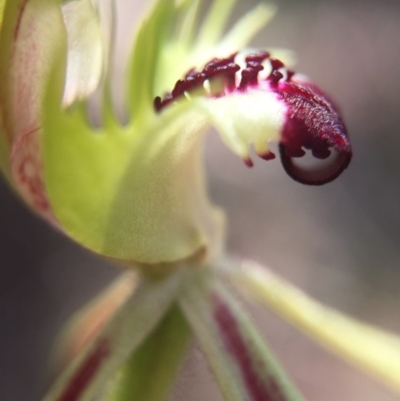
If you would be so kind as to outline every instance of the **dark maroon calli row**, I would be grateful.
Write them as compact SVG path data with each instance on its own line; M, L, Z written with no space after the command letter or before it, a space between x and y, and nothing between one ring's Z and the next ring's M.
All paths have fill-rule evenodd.
M351 147L345 126L335 105L320 89L310 82L298 78L293 71L286 69L281 61L270 57L269 52L262 51L247 55L244 60L246 65L243 69L236 61L240 54L236 53L226 58L215 58L205 65L202 71L190 70L182 80L178 80L172 92L166 94L164 98L156 97L154 101L155 112L160 112L167 106L188 92L204 85L205 81L223 77L223 90L219 93L209 94L210 98L228 96L233 93L244 92L251 90L265 90L275 93L278 99L284 103L287 109L286 119L282 129L279 150L282 164L287 174L300 183L311 185L321 185L336 179L350 163L352 155ZM292 159L303 157L306 153L304 149L309 150L316 159L328 159L333 151L333 155L330 160L312 169L305 168L295 163ZM261 78L259 74L264 68L263 63L267 60L270 64L272 72L265 78ZM274 159L274 154L270 152L266 155L259 155L262 159L269 160ZM252 166L250 158L246 165ZM240 80L235 79L240 72Z

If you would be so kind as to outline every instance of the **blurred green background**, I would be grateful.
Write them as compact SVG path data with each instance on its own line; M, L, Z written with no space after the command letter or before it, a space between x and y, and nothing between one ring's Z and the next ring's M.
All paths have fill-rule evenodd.
M254 259L272 268L320 300L361 319L400 333L400 80L400 2L395 0L299 1L280 0L278 16L254 42L259 47L278 46L294 50L299 58L296 70L308 75L331 95L341 106L352 140L354 157L350 168L334 183L318 188L301 186L285 175L278 161L266 163L258 158L253 169L248 169L224 147L215 132L208 136L206 147L206 160L211 195L214 201L226 209L229 219L228 249L237 255ZM69 315L102 288L118 272L107 264L72 243L29 212L1 181L0 186L0 319L0 400L9 401L40 400L46 385L46 365L52 341ZM375 382L324 351L269 312L251 304L253 316L273 348L309 401L366 400L392 401L400 399ZM194 344L171 400L222 400L199 350ZM117 50L117 75L121 75L129 34L143 5L133 0L116 0L121 20ZM254 5L256 1L242 0L236 10L238 14Z

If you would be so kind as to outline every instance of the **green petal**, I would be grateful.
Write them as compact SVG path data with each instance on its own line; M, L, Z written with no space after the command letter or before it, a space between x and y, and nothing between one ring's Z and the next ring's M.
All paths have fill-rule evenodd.
M183 311L190 324L195 335L199 341L224 397L227 401L260 400L303 401L303 398L292 384L259 334L247 314L230 294L219 278L204 272L196 275L192 273L187 279L183 286L179 301Z
M30 206L55 224L43 178L43 166L41 142L42 109L44 94L54 59L60 57L63 61L58 66L61 72L65 69L66 60L63 56L66 33L68 33L68 51L67 82L64 100L67 104L78 98L86 96L95 89L99 81L103 62L101 47L101 37L97 16L90 0L72 1L62 6L64 15L61 11L61 2L57 0L30 0L29 2L20 0L7 3L5 10L5 20L2 29L0 48L0 89L2 120L2 135L0 146L2 170L13 180L20 193ZM62 73L56 85L63 84ZM11 166L8 166L8 157L11 153Z
M356 320L334 309L321 304L278 276L268 269L251 262L240 263L232 261L226 261L223 268L227 278L240 290L246 294L264 303L270 308L329 350L378 379L400 394L400 336Z
M3 170L12 177L16 188L30 206L52 221L52 216L43 182L41 164L40 141L40 123L42 102L47 80L53 61L54 54L59 42L63 43L64 33L64 26L60 9L60 3L56 0L15 0L6 3L0 41L0 80L1 118L2 123L1 132L3 136L1 145Z
M64 26L58 0L31 0L27 2L23 0L10 1L6 4L4 24L2 28L0 44L0 61L1 83L0 89L3 118L8 140L37 128L40 122L42 100L48 76L53 63L54 52L59 43L63 43Z
M52 387L43 401L88 401L104 390L107 381L129 357L145 340L151 332L160 322L174 300L180 280L179 275L173 275L161 280L155 280L144 278L135 292L127 300L97 337L93 343L82 352L64 372Z
M177 374L187 347L190 336L190 329L185 319L180 311L177 307L173 307L168 313L160 324L146 340L143 344L130 358L126 364L117 375L116 379L112 380L111 389L107 391L104 401L130 401L134 400L157 401L164 400L169 392Z

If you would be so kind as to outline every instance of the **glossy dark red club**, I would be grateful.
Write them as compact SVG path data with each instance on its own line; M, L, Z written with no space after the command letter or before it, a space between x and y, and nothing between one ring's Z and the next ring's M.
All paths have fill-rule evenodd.
M298 182L309 185L321 185L332 181L340 175L348 166L352 157L352 150L345 125L337 109L331 100L314 84L298 76L292 71L285 68L284 63L277 59L271 58L269 52L262 51L246 55L241 64L238 60L243 57L240 53L236 53L227 58L213 59L200 71L190 70L182 80L178 80L173 90L162 98L157 96L154 101L155 112L160 112L167 106L182 97L185 93L201 87L207 81L211 81L217 77L223 80L223 88L221 92L204 94L208 97L222 97L240 93L244 95L252 90L261 90L276 94L276 99L285 105L286 112L284 121L282 125L279 143L279 151L282 164L288 175ZM296 162L295 159L303 157L308 149L314 158L327 161L317 163L316 167L308 168ZM275 155L270 151L267 156L259 155L266 160L272 160ZM260 74L265 68L266 63L271 70L267 76ZM252 166L250 158L246 164Z
M286 82L278 85L277 92L279 96L288 107L287 116L282 132L279 148L282 165L287 173L298 182L311 185L321 185L332 181L340 175L348 166L352 157L352 150L344 123L333 104L315 85L304 82ZM305 155L305 149L309 150L316 159L324 160L331 156L329 161L311 169L306 169L295 163L292 159L301 157Z

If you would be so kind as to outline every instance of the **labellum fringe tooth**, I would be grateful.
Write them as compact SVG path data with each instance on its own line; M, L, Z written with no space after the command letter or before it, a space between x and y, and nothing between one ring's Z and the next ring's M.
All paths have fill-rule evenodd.
M293 71L286 68L283 62L270 56L265 50L251 53L239 52L225 58L214 58L200 70L192 69L181 79L177 81L172 91L154 100L154 108L157 113L162 112L164 108L185 96L201 89L205 97L211 99L229 97L233 95L249 95L256 90L275 95L273 100L283 105L284 113L279 131L279 152L282 164L288 175L300 183L311 185L321 185L336 179L349 165L352 155L351 147L344 123L335 105L318 87ZM318 162L317 166L310 169L296 163L293 159L304 157L306 150L310 150L313 157L326 162ZM267 152L256 152L264 160L273 160L275 156L266 146ZM250 168L253 164L250 157L244 157L244 161ZM212 84L218 78L217 91ZM266 132L265 143L271 140ZM235 110L231 112L234 120Z

